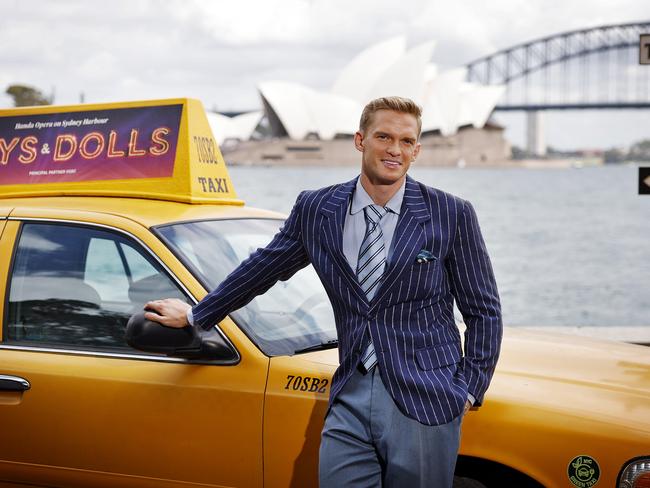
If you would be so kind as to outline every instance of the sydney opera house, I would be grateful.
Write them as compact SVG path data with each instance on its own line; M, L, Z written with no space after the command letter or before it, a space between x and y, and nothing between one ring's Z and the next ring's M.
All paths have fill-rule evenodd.
M509 157L510 147L504 138L502 128L488 119L504 90L501 86L485 86L465 82L466 74L464 68L442 71L430 61L436 43L432 41L407 49L405 38L399 37L368 47L344 67L328 92L318 91L303 85L286 81L266 81L257 85L264 111L246 113L233 117L217 114L208 114L209 120L227 161L236 164L358 164L359 157L350 140L357 129L362 108L370 100L379 96L398 95L412 98L423 108L422 141L423 149L417 163L429 165L472 165L500 163ZM260 128L264 128L265 136L260 138Z

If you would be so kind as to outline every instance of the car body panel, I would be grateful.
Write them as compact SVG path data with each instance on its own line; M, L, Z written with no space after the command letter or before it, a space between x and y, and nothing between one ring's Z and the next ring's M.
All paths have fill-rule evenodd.
M86 482L128 487L140 486L140 478L148 479L179 480L211 486L257 486L261 485L262 463L261 440L265 376L263 372L268 361L262 358L245 358L237 367L198 365L119 358L110 358L52 352L20 350L2 350L2 372L28 379L32 386L18 405L4 406L1 419L3 439L0 455L5 468L11 463L17 481L32 482L32 467L39 466L48 482L56 486L87 486ZM83 471L85 479L68 485L71 472Z
M650 349L641 346L506 328L500 362L482 407L470 411L463 420L460 455L494 461L522 472L546 486L572 486L567 475L568 464L578 455L590 455L600 465L602 486L613 486L621 467L627 460L650 452ZM272 480L282 480L270 486L295 486L294 479L306 479L300 472L309 461L308 452L316 453L327 400L314 392L293 390L295 384L287 379L289 375L311 378L329 378L338 364L337 350L333 349L289 358L272 358L265 413L265 470L273 470ZM312 474L318 468L312 458ZM282 451L272 450L278 445L282 446Z
M14 244L15 237L20 227L20 222L8 221L0 221L0 226L3 226L3 230L0 234L0 290L2 294L0 301L0 318L4 325L5 309L5 291L8 285L9 273L10 266L13 254ZM5 326L0 327L0 341L2 341Z
M207 219L270 218L283 218L282 214L275 212L246 207L230 205L200 204L188 204L150 199L70 196L62 197L17 198L0 201L0 209L3 204L8 208L13 208L12 217L56 215L56 211L73 212L113 215L130 219L148 228L167 223Z
M0 430L4 436L0 448L1 471L9 473L16 480L34 483L36 473L55 486L85 486L105 483L109 486L145 486L149 479L182 479L211 486L260 486L262 474L262 413L268 360L230 320L226 319L220 325L241 355L241 361L236 367L228 366L189 364L181 360L170 362L95 355L84 352L45 351L35 347L0 346L0 373L25 378L32 384L16 403L16 395L3 393L5 402L0 401ZM184 285L197 298L206 293L173 255L147 230L132 220L109 214L60 209L32 209L17 207L0 241L0 268L7 277L15 240L22 219L52 222L72 222L122 230L146 245ZM5 294L7 283L4 279L0 289Z
M264 433L265 487L302 487L318 485L318 454L323 421L327 408L331 378L337 365L313 361L323 353L310 353L290 357L284 356L271 358L264 415Z
M32 381L32 389L24 393L17 405L1 405L3 427L9 445L22 447L1 452L3 476L35 482L40 479L64 486L109 483L114 486L166 482L181 487L181 480L209 486L209 482L230 486L270 486L309 486L315 484L320 433L327 408L328 387L320 391L324 380L329 380L339 362L337 349L267 359L230 319L219 325L243 357L237 366L193 365L25 350L0 350L0 374L14 374ZM588 454L599 462L603 485L613 483L623 462L644 453L650 443L647 420L650 416L649 353L646 347L507 329L499 365L483 406L465 416L460 454L490 460L512 467L547 486L569 486L566 469L574 455ZM18 199L0 241L0 271L7 275L13 246L21 221L45 220L97 225L126 232L152 251L197 300L207 292L168 249L143 224L164 224L163 214L172 221L212 218L273 218L276 214L239 207L191 206L174 202L180 209L165 212L166 203L120 199L117 212L114 207L92 208L82 198L65 197L66 202L26 205ZM86 412L102 412L102 400L121 399L101 425L95 425ZM133 437L128 456L110 456L124 437ZM169 444L193 453L175 459L160 446ZM154 419L175 433L156 439L150 432L155 430ZM217 440L234 437L242 442L240 448L221 445ZM239 470L237 453L247 452L247 468ZM153 418L143 421L153 406L167 406ZM192 433L172 427L183 417ZM83 455L76 455L72 464L70 453L84 446ZM103 442L89 448L88 435ZM218 457L227 467L223 474L214 460ZM142 451L157 461L143 464ZM25 424L31 427L29 444L25 440ZM232 408L218 410L224 397ZM535 442L521 442L522 431ZM191 413L182 410L185 403L193 405ZM125 209L129 204L136 210L130 214Z
M13 205L9 204L4 204L4 202L0 204L0 222L2 219L6 219L6 218L9 214L13 208Z
M12 260L22 224L37 222L98 228L119 234L142 249L192 302L202 299L208 290L158 236L157 228L171 223L218 219L280 219L282 214L247 207L237 198L199 101L175 100L63 107L35 107L4 111L0 117L36 116L112 109L182 105L173 175L165 178L136 177L123 180L111 179L111 166L94 163L99 172L63 182L37 178L32 185L0 185L0 337L0 373L29 380L27 391L0 391L0 487L28 486L51 487L180 487L184 486L301 487L316 486L320 434L328 406L329 386L339 358L335 349L268 358L229 316L216 325L238 354L238 362L227 365L165 357L129 350L117 352L7 342L3 334L7 321ZM572 487L567 470L574 457L591 456L600 466L599 486L613 486L625 461L650 454L650 348L555 334L506 329L499 364L481 408L471 410L463 419L460 459L482 459L484 470L505 466L549 487ZM60 171L68 162L84 172L89 159L50 161L45 158L42 169ZM4 168L24 174L33 168L14 156ZM479 471L463 473L481 481L486 473Z

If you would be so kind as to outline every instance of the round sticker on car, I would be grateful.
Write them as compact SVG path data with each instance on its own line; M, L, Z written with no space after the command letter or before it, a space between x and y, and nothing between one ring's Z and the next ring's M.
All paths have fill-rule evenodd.
M595 459L586 455L582 455L574 458L568 465L568 477L572 484L579 488L586 488L593 487L598 482L600 475L600 469Z

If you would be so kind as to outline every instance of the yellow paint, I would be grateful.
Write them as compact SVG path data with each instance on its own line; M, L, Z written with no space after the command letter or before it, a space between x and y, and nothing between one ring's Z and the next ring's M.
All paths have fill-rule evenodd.
M93 356L87 354L0 349L0 373L28 379L33 387L22 395L0 394L0 486L13 486L8 480L20 480L33 486L84 487L88 486L133 487L233 486L270 488L316 486L319 442L331 384L323 392L293 386L288 376L330 381L339 361L337 350L267 358L229 317L218 325L241 355L241 361L232 367ZM570 487L566 467L575 456L588 455L596 459L602 472L597 486L613 486L623 464L631 458L650 454L650 356L647 348L562 335L506 330L498 368L482 407L464 417L460 453L511 467L550 487ZM4 321L9 268L22 219L60 220L83 224L95 224L128 232L160 259L196 300L208 292L149 228L171 222L212 219L279 218L279 214L213 200L203 205L188 204L202 198L192 180L210 174L211 168L192 163L198 159L189 134L204 134L209 129L205 117L194 117L200 109L198 102L184 100L182 131L186 138L177 150L187 154L172 182L131 181L144 193L138 198L123 198L135 188L119 188L112 182L32 190L48 196L0 198L0 315Z
M0 224L3 228L0 234L0 292L3 299L0 299L0 317L2 321L5 316L5 311L4 309L6 301L4 298L6 292L7 278L9 275L10 264L16 235L19 229L19 223L14 221L3 221ZM4 332L4 327L0 327L0 341L2 341ZM1 369L0 374L6 374Z
M596 459L601 470L598 486L614 486L619 470L628 459L649 454L650 437L650 356L646 347L574 337L507 329L499 365L482 407L469 413L463 420L460 455L480 458L511 467L549 487L573 487L566 474L569 462L576 456L586 454ZM266 396L264 433L265 487L312 486L317 472L317 452L327 400L324 395L286 389L287 375L330 378L338 364L338 352L334 349L291 357L272 357Z
M13 217L38 217L57 218L74 213L75 218L84 218L92 222L98 218L98 214L119 216L139 223L145 227L149 227L166 223L215 218L231 219L244 218L283 218L283 215L277 212L259 210L244 206L213 204L192 205L166 201L129 198L87 197L66 196L65 197L15 198L0 200L0 211L3 203L8 205L7 212L11 211ZM93 213L85 216L84 212Z
M265 461L264 484L265 488L296 487L318 487L318 454L323 421L327 408L332 376L336 365L313 363L311 354L291 357L272 357L266 394L264 432L264 457ZM328 383L323 391L302 391L301 387L305 378L316 379L322 384L324 380ZM300 377L300 383L296 382Z
M262 354L229 318L219 324L243 359L235 366L210 366L64 353L23 350L0 350L0 373L26 378L32 384L19 401L14 395L0 398L0 487L3 479L28 481L32 486L86 487L90 486L131 487L230 486L262 486L262 430L264 395L269 359ZM25 218L39 217L83 223L94 223L128 232L156 254L198 300L206 293L194 277L150 231L130 218L114 214L61 208L48 209L16 207L14 213ZM20 221L10 220L0 240L0 295L5 296L8 269ZM172 203L179 208L193 207L186 204ZM5 300L0 300L0 317L3 311Z
M183 105L172 177L156 178L135 178L129 179L7 185L0 186L0 191L3 197L17 197L55 195L73 195L116 196L156 199L190 203L212 203L236 205L243 205L243 201L238 199L217 143L212 133L201 102L197 100L184 98L178 99L65 106L45 106L0 110L0 117L80 112L129 108Z

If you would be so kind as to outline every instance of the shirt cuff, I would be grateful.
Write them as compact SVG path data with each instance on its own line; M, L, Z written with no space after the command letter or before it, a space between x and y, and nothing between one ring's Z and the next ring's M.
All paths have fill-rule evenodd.
M470 402L472 406L475 404L476 400L474 396L472 394L468 393L467 398Z
M189 308L186 314L187 320L190 326L194 326L194 318L192 310L192 308Z

